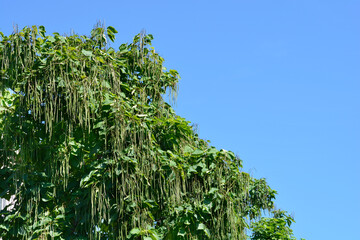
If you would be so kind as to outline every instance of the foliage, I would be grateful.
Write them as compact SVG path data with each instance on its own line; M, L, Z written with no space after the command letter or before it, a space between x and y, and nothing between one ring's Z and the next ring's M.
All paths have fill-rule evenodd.
M285 212L286 211L277 210L273 212L273 217L271 218L264 217L259 221L252 224L251 228L253 232L251 239L254 240L292 240L297 239L293 236L293 232L290 226L295 220Z
M276 192L268 187L264 179L255 179L241 171L242 161L230 151L215 149L195 134L189 122L175 114L171 106L162 99L167 90L175 95L179 74L174 70L166 70L163 66L164 59L156 53L151 45L152 35L137 34L131 44L122 44L117 51L109 46L109 41L114 41L117 31L112 27L95 26L90 36L62 36L57 33L47 36L44 26L34 26L6 36L0 32L0 128L1 132L0 151L0 197L8 199L15 194L16 201L0 212L0 235L5 239L219 239L245 239L248 223L260 217L262 210L272 210Z

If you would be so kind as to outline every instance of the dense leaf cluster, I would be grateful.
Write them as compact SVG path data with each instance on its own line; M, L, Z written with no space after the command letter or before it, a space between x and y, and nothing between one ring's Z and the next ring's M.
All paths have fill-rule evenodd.
M284 240L297 240L293 235L293 231L290 227L294 220L291 216L289 216L285 211L277 210L272 211L273 217L264 217L258 221L252 224L252 235L251 240L277 240L279 239Z
M0 212L0 236L7 239L245 239L248 224L261 216L262 210L272 210L276 192L268 187L264 179L254 179L241 170L241 160L229 151L216 149L197 136L188 121L176 115L171 107L163 99L163 95L169 91L175 93L179 76L176 70L166 70L163 66L164 59L157 54L151 45L152 35L138 34L130 44L122 44L117 51L110 47L108 41L114 41L116 30L112 27L95 27L90 36L62 36L57 33L47 35L44 27L32 26L5 37L0 31L0 129L1 133L0 150L0 197L8 199L14 195L16 200Z

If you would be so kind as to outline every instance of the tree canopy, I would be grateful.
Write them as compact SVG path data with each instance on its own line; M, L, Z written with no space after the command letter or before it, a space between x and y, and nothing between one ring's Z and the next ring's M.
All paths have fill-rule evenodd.
M293 239L291 229L282 230L284 214L276 217L281 223L261 219L263 211L273 211L276 191L271 189L264 179L256 179L241 170L243 162L232 152L210 146L208 141L200 139L189 122L177 115L169 104L165 102L164 95L169 92L175 97L179 75L177 71L165 69L163 58L157 54L151 44L152 35L137 34L131 44L121 44L117 50L109 46L109 42L114 41L117 31L111 26L106 28L98 25L92 31L90 36L63 36L58 33L47 35L44 26L27 27L8 36L0 32L0 162L0 197L8 200L15 195L15 201L0 212L0 235L5 239L234 239L247 239L247 231L253 222L253 239L260 239L261 225L272 224L282 229L276 239Z

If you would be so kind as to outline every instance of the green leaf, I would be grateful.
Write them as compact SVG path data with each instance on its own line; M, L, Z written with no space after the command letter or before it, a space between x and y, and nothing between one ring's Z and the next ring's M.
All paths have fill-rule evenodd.
M113 43L115 39L115 33L118 33L114 27L110 26L107 28L107 34L109 38Z
M103 121L101 121L99 122L94 125L94 129L99 128L103 129L104 127L105 129L105 122Z
M40 27L39 25L39 33L41 37L45 38L45 34L46 32L45 27L41 25Z
M177 165L175 161L171 160L169 162L169 166L172 167L176 167Z
M118 31L113 27L112 26L108 26L107 29L107 31L109 31L113 33L118 33Z
M206 225L202 224L204 223L199 223L199 224L197 228L198 230L202 230L206 229Z
M208 193L211 194L213 194L219 190L218 188L211 188Z
M149 40L153 40L154 38L152 34L148 34L147 36Z
M185 152L183 153L190 153L194 151L193 148L187 145L188 146L185 146L183 151Z
M134 228L130 231L130 235L139 235L141 231L139 228Z
M54 238L54 237L58 237L62 235L61 234L60 232L50 231L50 236Z
M203 150L197 149L191 154L197 156L200 155L201 155L205 152L201 151Z
M51 36L48 36L47 38L50 42L54 43L55 42L55 38Z
M185 229L184 228L180 228L177 234L179 236L185 237L186 233Z
M211 237L211 233L209 229L207 228L203 230L205 231L205 234L208 235L206 236L210 238Z
M208 153L210 154L214 154L218 153L218 150L216 148L212 147L208 149Z
M0 224L0 229L2 229L8 231L9 229L6 225Z
M80 52L82 52L82 54L88 57L94 56L92 55L94 54L90 51L84 50L84 49Z
M99 171L97 170L92 170L88 175L81 179L80 183L80 187L87 187L93 183L94 182L90 181L93 175Z

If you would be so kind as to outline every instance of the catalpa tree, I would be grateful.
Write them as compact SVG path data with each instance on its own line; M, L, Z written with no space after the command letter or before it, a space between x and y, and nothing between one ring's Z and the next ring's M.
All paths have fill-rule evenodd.
M0 197L13 201L0 212L0 235L5 239L215 239L247 239L246 231L251 223L257 222L252 232L254 240L264 224L259 220L264 210L273 211L276 192L269 187L264 179L256 179L241 170L242 162L233 152L214 148L196 134L188 121L176 115L171 106L163 100L166 92L175 93L179 77L178 71L163 68L164 59L156 53L151 45L152 35L138 34L130 44L123 44L116 50L108 46L108 41L114 41L117 31L112 27L95 26L90 36L63 36L57 33L47 35L44 27L32 26L7 36L0 32L0 162ZM281 239L291 239L291 229L283 234Z

